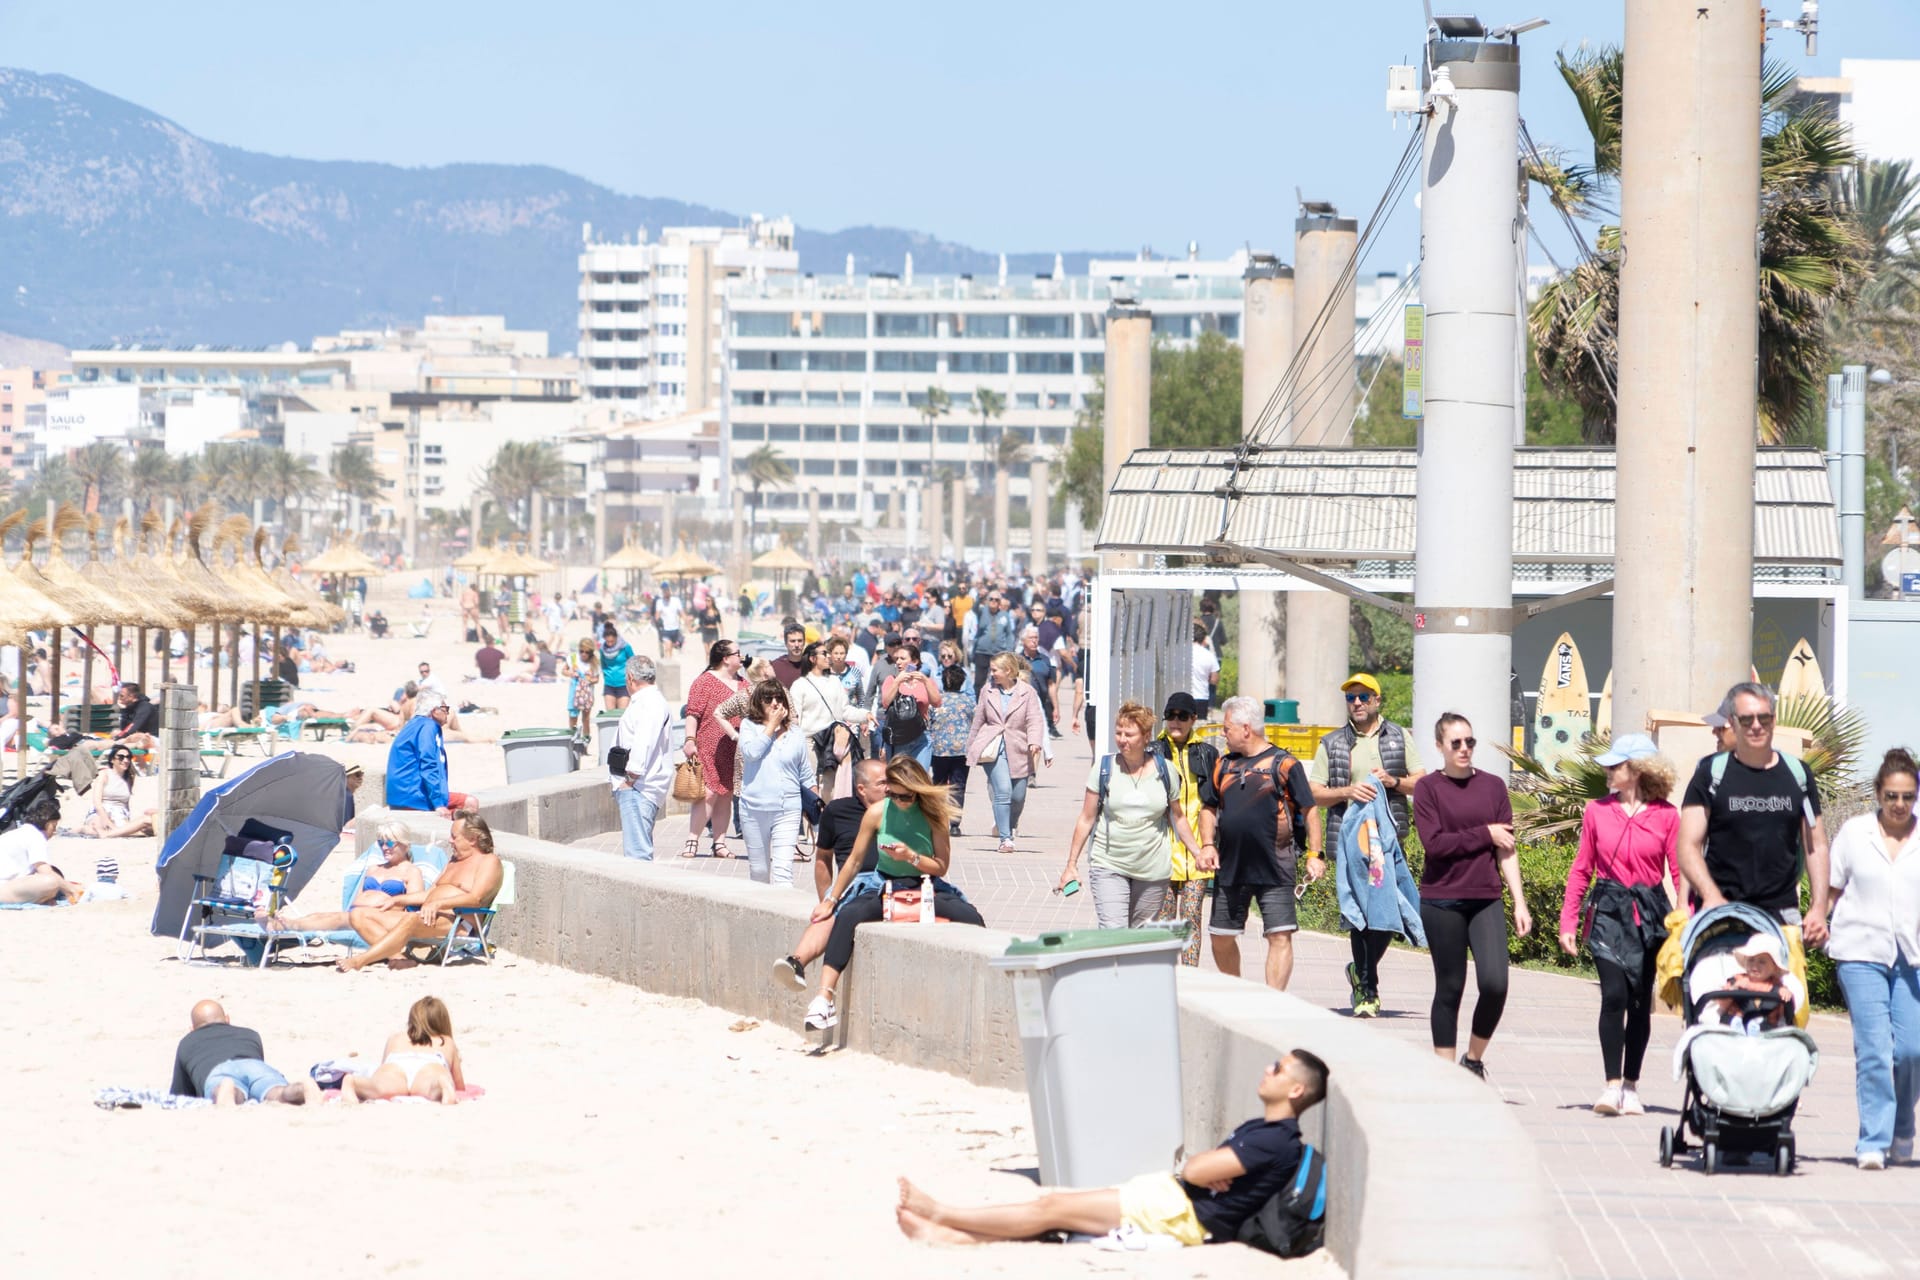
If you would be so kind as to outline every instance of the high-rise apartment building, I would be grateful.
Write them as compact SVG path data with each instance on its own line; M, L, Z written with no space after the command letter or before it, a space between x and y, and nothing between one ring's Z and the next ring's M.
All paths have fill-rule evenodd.
M724 291L732 280L758 281L792 276L797 270L792 220L752 216L745 227L666 228L657 240L647 240L644 230L631 242L595 242L590 223L583 228L583 250L579 256L580 352L585 398L612 403L622 417L660 418L712 408L721 394L721 310Z

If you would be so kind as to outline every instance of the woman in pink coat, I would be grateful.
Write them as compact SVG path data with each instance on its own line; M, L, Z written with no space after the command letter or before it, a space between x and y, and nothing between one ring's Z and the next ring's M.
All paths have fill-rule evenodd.
M1023 810L1029 781L1043 760L1050 768L1052 761L1043 711L1030 681L1025 679L1019 659L1008 652L991 659L989 687L978 696L966 753L967 762L983 769L988 779L1000 853L1013 853L1018 821Z

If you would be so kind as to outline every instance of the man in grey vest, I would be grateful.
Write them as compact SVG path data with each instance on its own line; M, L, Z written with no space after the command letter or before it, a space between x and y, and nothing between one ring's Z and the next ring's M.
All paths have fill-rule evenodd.
M1000 654L1015 652L1017 638L1014 623L1009 610L1005 590L995 587L987 596L985 617L970 612L967 622L974 630L971 646L976 690L984 691L988 688L987 673L991 660Z
M1342 822L1350 804L1367 804L1383 791L1399 838L1404 843L1410 829L1410 804L1415 781L1424 773L1413 736L1401 726L1383 719L1381 687L1373 675L1356 672L1342 686L1350 721L1319 741L1309 772L1315 805L1326 809L1323 847L1337 857ZM1349 933L1353 959L1346 969L1353 1012L1358 1016L1373 1016L1379 1012L1378 968L1395 933L1364 928ZM1310 821L1318 825L1322 820L1317 810Z

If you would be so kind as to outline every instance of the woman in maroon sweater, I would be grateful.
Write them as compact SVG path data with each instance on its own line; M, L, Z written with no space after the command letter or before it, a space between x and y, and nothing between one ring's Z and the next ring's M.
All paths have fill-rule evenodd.
M1468 1049L1459 1062L1484 1080L1483 1056L1502 1014L1508 990L1507 932L1502 899L1502 879L1513 896L1516 932L1524 938L1532 928L1519 874L1509 793L1499 778L1472 767L1476 739L1467 718L1451 711L1441 716L1434 731L1444 769L1421 776L1414 788L1414 822L1425 856L1421 885L1421 912L1435 973L1435 992L1429 1017L1435 1054L1451 1060L1456 1050L1459 1008L1464 993L1468 953L1472 954L1478 989Z

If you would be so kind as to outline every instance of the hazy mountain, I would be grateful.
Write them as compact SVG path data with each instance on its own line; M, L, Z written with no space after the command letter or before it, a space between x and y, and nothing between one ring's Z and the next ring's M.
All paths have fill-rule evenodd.
M120 341L249 344L301 341L342 328L415 322L428 311L504 313L515 327L546 328L556 351L573 349L576 336L576 261L583 221L610 235L679 224L735 225L735 214L676 200L623 195L548 166L460 165L415 169L372 163L314 161L270 156L205 141L151 112L66 77L0 68L0 330L75 346ZM852 252L859 270L898 270L911 251L916 272L997 272L998 256L896 228L860 227L829 233L797 231L802 270L838 275ZM1009 271L1022 274L1051 269L1052 253L1010 255ZM1084 271L1087 253L1065 254L1069 271Z

